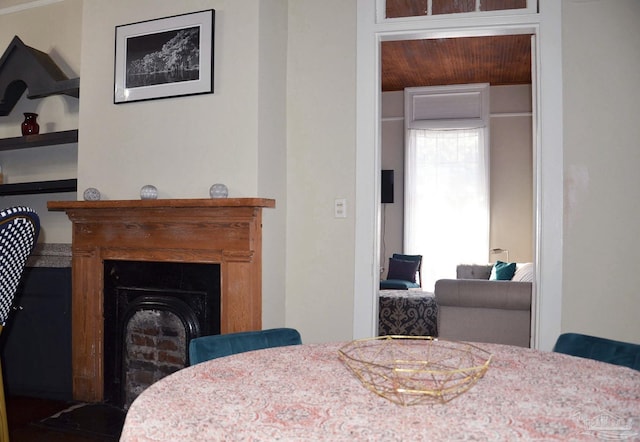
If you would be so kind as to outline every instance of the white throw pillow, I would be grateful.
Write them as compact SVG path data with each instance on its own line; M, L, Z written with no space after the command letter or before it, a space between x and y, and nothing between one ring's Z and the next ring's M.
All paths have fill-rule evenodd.
M516 266L516 270L514 275L511 281L528 282L533 282L534 276L534 268L533 263L517 263Z

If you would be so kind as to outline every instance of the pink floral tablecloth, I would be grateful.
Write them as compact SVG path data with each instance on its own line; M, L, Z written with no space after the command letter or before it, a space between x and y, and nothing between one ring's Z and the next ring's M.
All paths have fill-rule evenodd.
M313 344L256 351L210 361L181 370L152 385L135 400L127 415L121 441L321 441L438 441L461 440L492 441L536 440L596 440L601 439L640 440L640 372L627 368L554 353L494 344L476 344L493 354L491 365L483 378L467 392L447 403L411 406L398 405L365 389L339 358L338 351L342 344Z

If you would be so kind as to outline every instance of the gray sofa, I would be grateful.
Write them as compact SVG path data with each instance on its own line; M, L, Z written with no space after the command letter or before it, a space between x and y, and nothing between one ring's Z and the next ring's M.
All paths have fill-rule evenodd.
M457 269L457 279L444 279L436 281L434 293L438 307L438 336L443 339L506 344L526 347L530 345L532 282L510 281L489 281L492 265L459 265Z

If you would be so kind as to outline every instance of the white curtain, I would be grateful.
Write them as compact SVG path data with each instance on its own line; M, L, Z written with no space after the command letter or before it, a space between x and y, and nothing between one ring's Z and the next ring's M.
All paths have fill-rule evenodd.
M456 265L463 263L484 263L488 261L489 231L488 156L486 152L484 128L469 129L433 130L409 129L405 163L405 214L404 253L422 255L423 290L432 291L436 280L446 278L455 278Z

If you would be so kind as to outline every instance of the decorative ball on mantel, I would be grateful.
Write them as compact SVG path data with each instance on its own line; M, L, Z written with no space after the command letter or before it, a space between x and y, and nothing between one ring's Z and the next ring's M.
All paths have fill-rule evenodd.
M140 198L143 200L148 200L157 199L158 195L158 192L156 187L152 185L145 185L141 188L140 193Z
M99 190L95 188L91 187L85 190L83 194L83 197L85 201L98 201L101 199L101 195Z
M209 191L211 199L212 198L227 198L228 196L228 190L227 186L221 183L216 183L211 186Z

